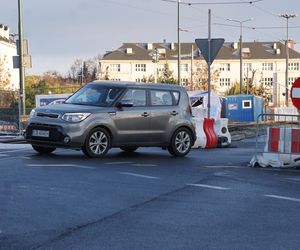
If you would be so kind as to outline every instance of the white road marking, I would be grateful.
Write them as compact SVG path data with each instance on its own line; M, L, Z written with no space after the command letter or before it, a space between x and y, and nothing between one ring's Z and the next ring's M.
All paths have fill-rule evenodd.
M7 154L0 154L0 157L6 157L10 155Z
M134 162L107 162L103 164L112 165L118 165L121 164L119 165L124 164L130 164Z
M11 150L3 152L5 153L11 153L18 152L32 150L30 149L23 148L24 149L15 150Z
M225 166L203 166L206 168L234 168L238 169L239 168L245 168L241 166L229 166L223 165Z
M300 202L300 199L289 197L274 195L263 195L266 197L274 198L278 199L287 200L291 201Z
M69 167L78 168L91 169L95 169L95 167L91 167L78 165L72 164L26 164L26 166L31 167Z
M120 172L120 174L132 176L137 177L151 179L161 179L158 177L150 176L137 174L128 172Z
M230 188L223 187L217 186L208 185L204 184L187 184L185 185L199 187L214 189L219 190L230 190Z
M22 156L22 157L19 158L23 159L34 159L32 157Z
M287 180L291 181L295 181L300 182L300 176L299 178L295 177L296 178L284 178Z
M135 164L131 164L134 166L141 167L155 167L159 165L155 164L146 164L139 163Z

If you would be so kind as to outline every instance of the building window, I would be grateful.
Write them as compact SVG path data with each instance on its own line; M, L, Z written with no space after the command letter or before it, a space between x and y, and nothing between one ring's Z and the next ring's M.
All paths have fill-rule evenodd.
M121 81L121 79L119 78L114 78L109 80L113 81Z
M157 71L160 72L164 72L165 70L165 64L158 64L157 67Z
M243 100L242 103L242 108L245 109L251 109L252 107L251 100Z
M246 74L248 72L246 71L251 72L252 70L252 63L246 63L243 65L243 69Z
M146 72L146 64L136 64L135 67L135 71L138 72Z
M230 71L230 64L228 63L224 63L220 64L220 71Z
M187 85L188 81L188 79L186 78L181 78L181 82L184 86Z
M262 63L262 70L265 71L273 71L273 63Z
M230 78L220 78L219 81L219 85L222 86L230 86L231 85L231 81Z
M110 64L110 71L113 72L120 72L121 70L120 71L121 67L120 69L120 64Z
M181 71L184 72L188 72L188 64L181 64Z
M273 86L273 78L263 78L262 81L263 85L268 86Z
M291 85L289 86L294 85L292 84L296 81L297 77L289 77L288 80L288 85Z
M289 63L288 65L288 69L292 71L298 71L299 69L299 63Z

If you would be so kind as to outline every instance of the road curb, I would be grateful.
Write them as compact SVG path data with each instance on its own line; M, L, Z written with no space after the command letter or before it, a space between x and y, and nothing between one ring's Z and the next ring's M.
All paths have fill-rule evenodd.
M13 137L5 138L5 136L1 137L0 135L0 143L11 143L18 144L27 143L23 136Z

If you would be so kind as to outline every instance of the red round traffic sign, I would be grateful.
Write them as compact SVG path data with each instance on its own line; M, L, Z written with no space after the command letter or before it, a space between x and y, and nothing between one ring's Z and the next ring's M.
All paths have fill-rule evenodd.
M291 89L290 94L292 101L293 105L299 110L300 110L300 77L298 78L297 78L295 82L293 84Z

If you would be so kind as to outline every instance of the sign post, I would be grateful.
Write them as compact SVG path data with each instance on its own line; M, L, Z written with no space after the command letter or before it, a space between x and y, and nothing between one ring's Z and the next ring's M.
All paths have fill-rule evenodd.
M195 42L198 47L200 50L204 58L207 63L208 71L208 118L210 118L210 105L211 85L211 65L216 57L223 44L225 40L223 38L211 39L211 33L210 24L211 20L210 15L211 15L211 11L209 9L209 30L208 39L196 39Z

